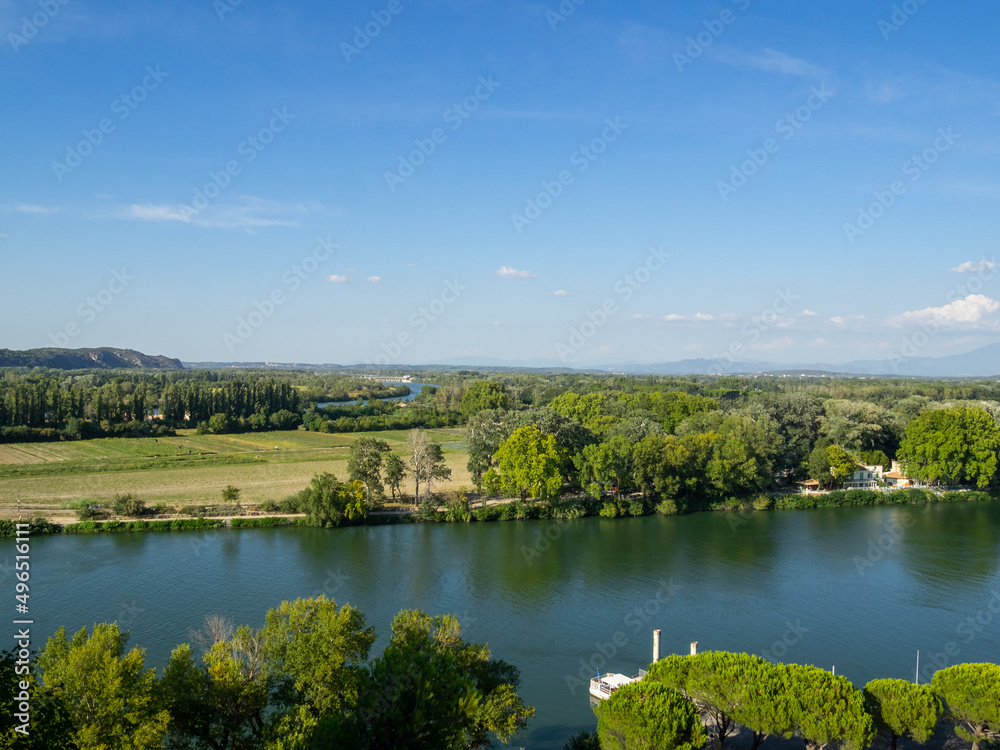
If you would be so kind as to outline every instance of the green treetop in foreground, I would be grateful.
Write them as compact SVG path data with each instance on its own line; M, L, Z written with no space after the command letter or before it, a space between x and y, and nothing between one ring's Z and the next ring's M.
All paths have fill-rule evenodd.
M18 734L6 716L0 718L0 747L29 750L335 750L475 750L490 747L492 738L508 741L535 712L517 696L521 675L516 667L492 657L487 645L465 642L455 617L432 617L420 611L403 611L394 619L392 637L381 656L368 660L376 635L359 610L322 597L285 602L268 612L263 627L234 626L221 617L208 617L203 631L196 634L197 650L187 643L176 647L160 680L147 668L140 648L125 652L127 637L115 624L98 624L69 638L61 628L37 657L36 675L15 676L13 651L0 657L0 701L12 706L20 680L30 679L32 722L28 738Z
M617 690L597 707L598 735L602 750L702 750L706 740L700 717L694 705L676 690L654 681L644 680L629 684Z
M1000 665L989 663L970 663L957 665L935 672L930 689L944 701L948 717L955 723L958 736L972 743L972 750L979 750L981 743L990 742L1000 737Z
M878 679L870 682L865 686L864 691L869 710L874 719L877 731L887 740L891 750L896 750L899 738L912 737L917 743L924 743L932 735L943 710L941 702L928 685L919 685L898 679Z

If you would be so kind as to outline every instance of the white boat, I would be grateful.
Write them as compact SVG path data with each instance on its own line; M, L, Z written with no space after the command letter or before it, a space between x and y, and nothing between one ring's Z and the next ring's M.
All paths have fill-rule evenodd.
M597 676L590 681L589 691L592 696L599 699L606 699L610 697L612 693L621 687L639 680L646 675L645 670L640 670L639 675L635 677L629 677L625 675L617 673L610 673Z

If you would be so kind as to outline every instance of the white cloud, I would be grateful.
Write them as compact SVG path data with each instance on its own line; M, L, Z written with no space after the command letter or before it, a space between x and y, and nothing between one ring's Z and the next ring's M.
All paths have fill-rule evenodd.
M821 337L808 342L806 346L813 348L819 348L828 346L829 342L824 338Z
M844 316L834 316L830 318L831 322L838 325L842 325L846 322Z
M504 278L534 278L534 274L527 270L519 270L509 266L502 266L501 268L494 272L497 277Z
M347 283L349 279L345 276L335 274L328 277L328 281L335 283Z
M770 350L786 348L794 345L794 340L790 337L784 337L767 342L758 342L751 345L750 348L756 350Z
M703 349L703 344L690 344L685 347L685 350L693 352L699 351Z
M981 260L977 264L970 261L965 262L949 270L955 273L980 273L994 270L995 265L994 261Z
M564 297L569 295L569 294L566 290L560 289L553 292L554 297L555 296L560 297Z
M9 207L8 210L18 213L43 214L51 214L60 212L63 208L59 207L52 207L33 204L29 204L21 202Z
M820 314L816 312L809 309L804 309L800 314L800 316L805 317L816 317Z
M889 323L893 325L901 325L909 323L934 322L944 326L979 324L986 322L984 318L1000 309L1000 302L981 294L974 294L940 307L930 307L920 310L905 312L890 319Z
M236 229L252 229L276 226L297 227L303 216L323 210L318 204L291 204L271 201L251 196L239 196L238 203L222 205L212 204L199 211L186 204L132 204L126 212L125 218L142 221L163 222L177 222L205 227Z
M373 283L380 283L381 281L381 277L377 275L375 275L367 277L367 281Z
M670 314L666 315L663 319L669 322L692 321L705 322L715 320L715 316L710 314L699 313L692 315Z

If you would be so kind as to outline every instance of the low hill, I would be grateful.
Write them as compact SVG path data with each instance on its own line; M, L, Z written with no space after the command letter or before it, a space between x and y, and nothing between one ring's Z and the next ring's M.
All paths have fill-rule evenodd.
M150 356L133 350L103 347L99 348L65 349L61 348L45 348L26 350L0 349L0 367L22 367L26 368L43 367L68 370L87 369L144 369L177 370L184 369L180 360L161 356Z

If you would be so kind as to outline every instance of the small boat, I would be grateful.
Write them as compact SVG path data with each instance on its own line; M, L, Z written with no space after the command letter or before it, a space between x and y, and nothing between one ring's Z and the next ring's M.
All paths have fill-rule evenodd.
M591 679L589 689L590 695L599 699L606 699L610 697L612 693L621 687L639 680L646 675L646 670L640 670L639 675L635 677L629 677L625 675L617 673L609 673L602 676L599 672L597 677Z

